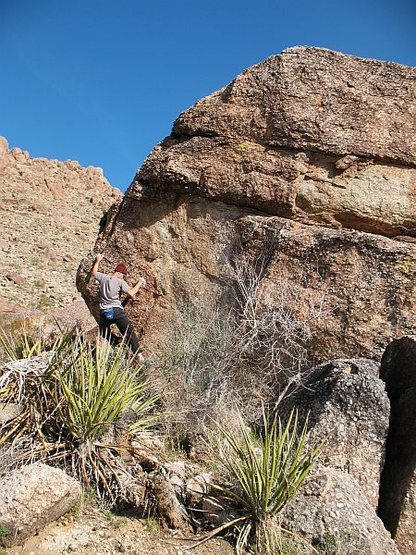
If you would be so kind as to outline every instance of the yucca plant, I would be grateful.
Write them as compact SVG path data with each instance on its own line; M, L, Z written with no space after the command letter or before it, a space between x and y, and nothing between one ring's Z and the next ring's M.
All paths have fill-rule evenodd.
M17 361L23 359L30 359L40 355L46 351L57 351L62 343L67 342L68 338L73 335L73 331L61 334L53 341L49 338L42 337L38 333L30 334L24 325L21 330L14 334L8 333L4 330L0 328L0 346L5 356L7 362Z
M29 336L29 335L24 327L21 333L15 334L9 334L2 329L0 331L0 346L1 346L7 361L14 361L25 358L25 359L37 356L42 352L42 342L40 338L35 339Z
M73 469L85 485L95 484L98 493L115 501L117 485L117 473L122 470L119 466L119 460L113 453L117 446L101 442L106 431L122 414L126 409L132 409L135 413L134 430L147 426L154 418L148 414L158 397L149 393L149 387L141 368L134 359L125 340L114 350L106 341L98 340L95 345L89 345L79 336L68 349L66 345L54 360L49 390L55 404L57 417L62 426L60 435L70 447L61 456L70 455Z
M127 408L131 408L141 415L156 401L156 396L146 396L148 385L143 377L141 367L134 363L134 358L129 352L128 347L124 341L115 351L107 342L100 341L93 347L87 345L79 337L72 346L71 352L66 352L55 360L54 383L52 393L60 419L74 441L80 444L99 439L107 429ZM136 421L136 427L147 424L148 418L142 418Z
M46 359L32 361L29 366L23 367L18 363L11 365L0 376L0 391L5 403L15 403L19 408L18 416L0 428L0 445L23 445L20 456L21 461L41 459L69 467L80 478L86 488L95 487L100 495L115 501L119 492L117 476L123 471L116 446L101 441L109 426L114 423L126 409L132 409L136 414L134 425L135 429L148 425L151 419L149 413L158 396L151 394L142 370L128 350L125 342L115 349L101 339L91 345L81 337L68 337L60 342L55 351Z
M219 433L213 453L230 478L229 486L217 486L222 497L238 509L240 515L228 524L237 529L237 539L236 550L239 555L250 547L258 554L270 555L280 553L279 545L282 545L282 534L292 534L278 525L277 517L287 503L298 491L309 474L317 457L321 451L323 443L307 448L306 444L307 432L307 421L301 428L298 424L298 415L293 411L284 425L277 417L271 419L263 409L263 431L259 436L244 423L243 419L239 416L239 427L231 431L217 423ZM307 543L301 538L297 538L301 543Z

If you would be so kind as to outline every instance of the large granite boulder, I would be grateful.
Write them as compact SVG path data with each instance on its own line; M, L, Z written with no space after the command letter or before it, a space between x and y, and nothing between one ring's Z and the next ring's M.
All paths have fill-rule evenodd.
M272 146L287 146L302 150L329 152L340 154L355 154L372 158L395 160L400 163L416 165L415 151L416 139L414 94L416 85L416 69L397 64L353 57L321 48L297 47L285 50L280 56L274 56L242 73L230 85L202 100L178 118L173 129L174 135L182 137L197 136L236 136Z
M357 549L354 520L360 511L366 512L364 530L370 530L378 520L377 529L382 524L394 539L401 555L412 555L415 551L416 485L416 340L414 335L391 341L383 355L381 365L366 359L338 360L323 364L305 374L302 384L283 399L279 406L279 415L284 421L292 410L296 410L301 424L307 420L309 432L308 441L312 444L327 440L319 460L319 469L297 499L290 504L286 517L292 519L291 528L321 544L331 535L332 541L344 539L346 543L338 553L355 553ZM361 547L364 553L390 553L388 546L382 548L375 539L367 539ZM352 519L349 524L343 521L347 516ZM385 529L380 537L387 537Z
M343 357L380 357L391 338L411 333L416 324L415 297L413 292L416 224L414 216L416 69L390 63L356 58L322 49L301 47L288 50L245 71L228 86L197 103L178 118L169 137L154 149L136 176L120 207L113 209L95 246L105 254L102 269L109 272L120 258L130 266L130 280L144 274L148 284L137 301L127 309L143 337L144 345L154 351L161 344L186 304L194 303L208 319L210 307L219 303L226 310L233 298L235 269L243 258L248 265L262 258L265 262L259 289L259 307L278 302L280 290L296 282L299 293L294 309L297 319L307 319L312 329L308 348L318 362ZM78 271L78 286L92 311L96 308L96 291L87 278L93 261L92 254L84 259ZM311 307L318 316L310 320Z
M396 64L357 58L323 49L302 47L290 49L243 72L230 85L200 101L177 119L169 139L156 148L140 170L136 180L164 190L188 191L201 195L259 209L268 213L305 221L321 221L391 235L414 230L413 185L415 178L415 114L416 70Z
M113 232L104 238L106 258L102 266L104 271L111 271L120 256L132 269L132 276L144 275L148 284L137 301L127 309L138 328L144 331L144 342L153 351L174 324L184 306L190 303L207 308L220 300L225 311L231 304L226 301L234 296L235 267L243 260L249 264L261 258L267 261L267 270L263 274L259 290L259 304L265 307L283 303L301 323L306 321L311 328L309 350L318 362L343 357L381 357L385 346L393 337L410 333L416 324L415 297L413 293L413 269L410 262L416 247L386 238L350 230L338 230L304 225L280 218L252 215L233 206L198 198L176 200L165 198L158 201L126 199ZM97 306L96 291L87 279L93 258L83 260L78 277L78 283L92 311ZM295 283L298 292L295 298L281 298L281 291L292 289Z

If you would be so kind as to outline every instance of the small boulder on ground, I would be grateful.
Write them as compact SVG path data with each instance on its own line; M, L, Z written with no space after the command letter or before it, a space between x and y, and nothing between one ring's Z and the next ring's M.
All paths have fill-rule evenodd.
M27 283L27 281L25 277L20 274L16 272L10 272L6 274L6 278L10 281L17 285L23 285Z
M47 524L59 518L73 507L81 497L81 486L76 480L61 470L41 463L35 463L20 468L5 476L0 481L0 526L3 532L1 540L4 546L8 547L21 544L28 537L35 534Z

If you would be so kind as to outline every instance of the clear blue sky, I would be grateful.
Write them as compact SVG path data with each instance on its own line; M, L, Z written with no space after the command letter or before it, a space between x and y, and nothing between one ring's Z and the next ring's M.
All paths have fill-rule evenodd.
M0 135L6 136L10 144L28 150L32 156L77 160L84 166L93 165L102 167L111 184L125 190L133 178L136 170L154 146L170 133L174 119L197 100L225 85L244 69L290 46L303 45L321 46L351 54L416 66L416 0L50 0L0 0Z

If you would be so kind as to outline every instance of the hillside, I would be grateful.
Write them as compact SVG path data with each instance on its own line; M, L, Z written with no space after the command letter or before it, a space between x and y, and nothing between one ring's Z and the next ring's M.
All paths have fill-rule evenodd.
M35 309L48 312L64 307L81 299L75 288L75 275L80 258L91 250L103 215L112 204L121 198L121 193L110 186L101 169L93 167L83 168L77 161L61 161L42 158L33 158L26 152L18 148L10 149L5 138L0 137L0 203L2 222L2 233L0 239L0 312L11 312L18 309Z

